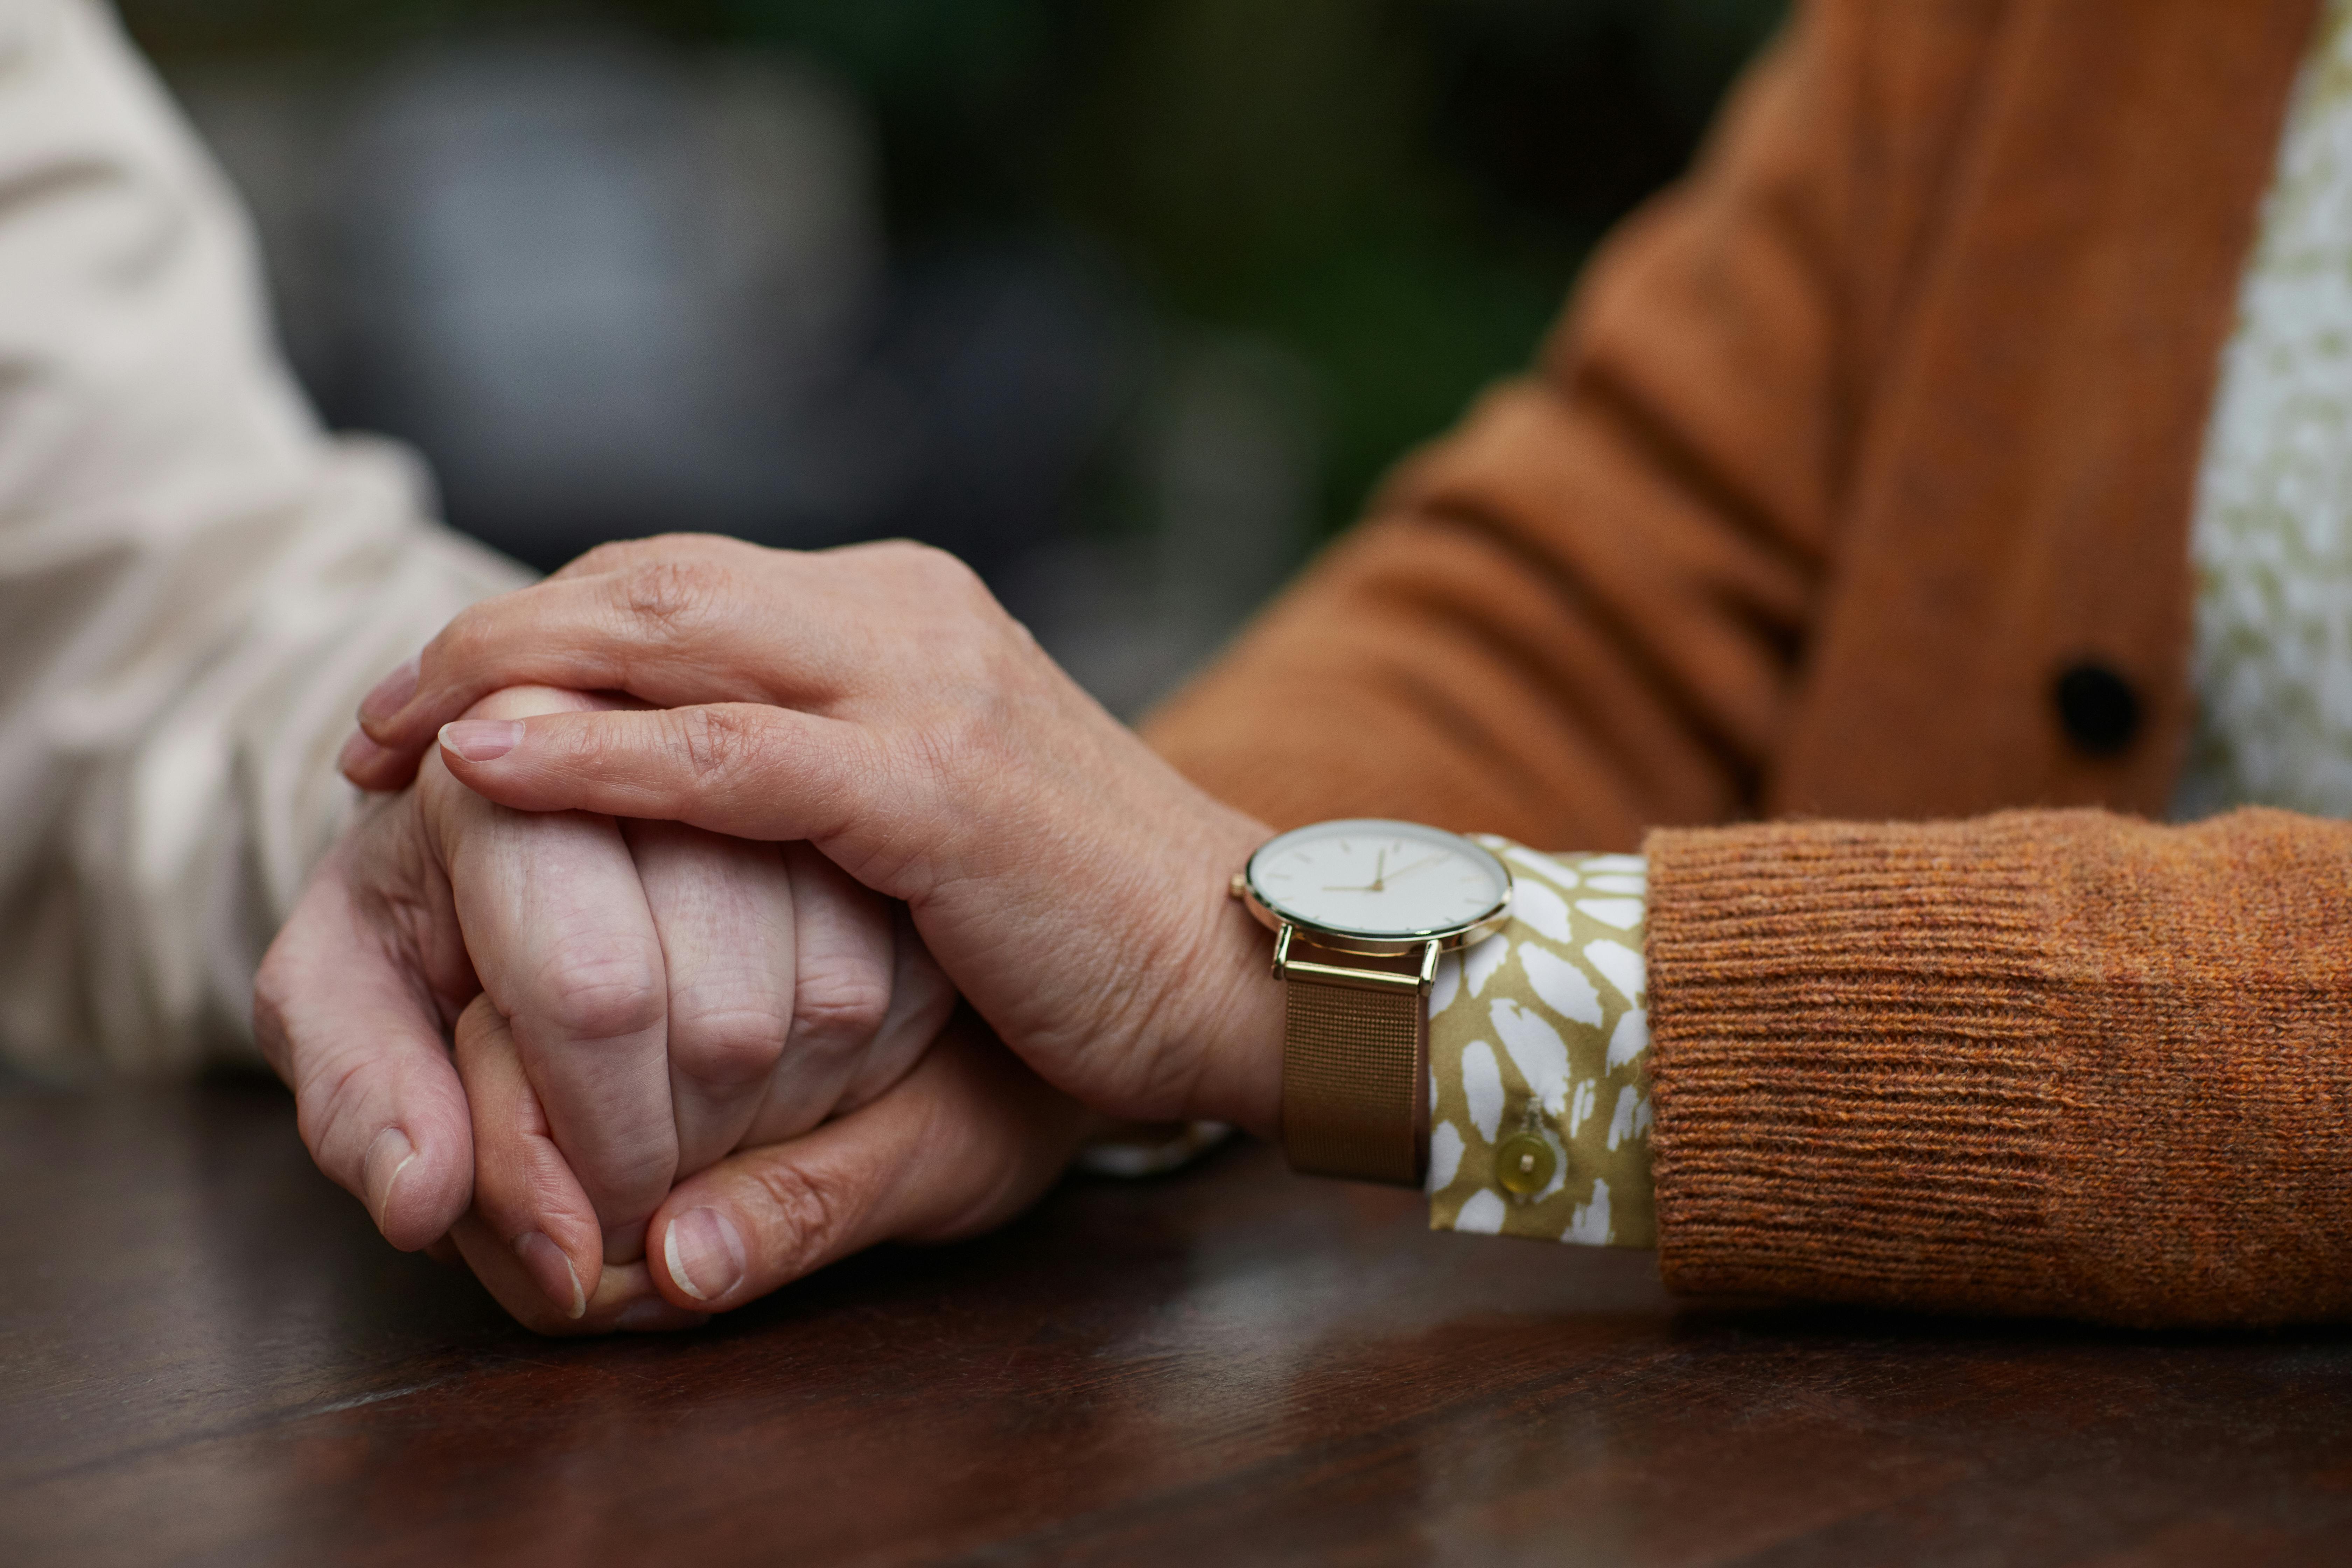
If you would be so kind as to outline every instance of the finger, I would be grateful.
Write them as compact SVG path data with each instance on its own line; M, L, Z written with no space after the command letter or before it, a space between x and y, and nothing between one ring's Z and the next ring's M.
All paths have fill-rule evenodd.
M362 710L362 729L382 753L350 758L372 778L393 759L416 752L437 727L500 689L536 684L577 690L620 689L658 704L709 700L776 700L770 673L805 677L835 663L829 651L811 647L816 627L832 626L836 616L787 614L774 582L758 595L746 591L743 574L701 552L634 563L626 570L557 577L463 609L422 651L417 682L396 707L387 700ZM772 552L782 563L801 558Z
M887 910L887 1002L876 1023L857 1029L857 1047L845 1058L838 1073L820 1077L803 1064L796 1013L795 1044L789 1047L758 1115L741 1141L748 1145L771 1144L799 1134L828 1116L839 1115L872 1101L902 1079L941 1032L956 1005L956 992L919 939L905 905L882 899L857 886L807 845L787 847L787 856L801 852L820 862L838 879L836 895L853 895L870 908ZM814 975L824 975L824 961L804 955L799 979L805 998ZM796 896L801 887L798 859L794 860ZM804 1076L786 1080L796 1068Z
M467 1102L443 1040L441 1018L415 980L398 963L391 934L370 918L347 880L347 851L340 851L315 875L262 963L256 981L256 1031L263 1052L295 1093L300 1135L322 1172L362 1201L386 1239L404 1251L425 1247L447 1230L468 1204L474 1155Z
M450 774L486 798L525 812L586 810L620 816L677 820L737 837L826 842L857 822L881 825L908 814L902 786L865 731L850 723L762 704L724 703L630 712L553 714L514 721L455 722L446 730L439 757Z
M671 822L633 821L621 825L660 941L667 975L668 1072L680 1174L701 1169L740 1143L761 1105L794 1021L795 902L793 880L776 846L719 837Z
M582 1319L601 1279L604 1249L597 1213L556 1144L538 1096L533 1091L506 1019L485 993L467 1006L457 1023L456 1058L473 1115L475 1156L474 1213L541 1293L568 1321Z
M338 759L338 769L362 787L379 792L404 788L413 776L415 758L405 755L395 756L371 740L363 730L355 730L344 743ZM411 656L381 679L362 698L356 716L363 723L372 718L387 718L399 712L415 694L420 667L420 656Z
M675 1179L677 1141L670 1101L666 1033L667 987L659 939L627 846L612 819L578 814L524 814L499 808L457 786L435 761L419 778L454 889L458 917L484 989L506 1018L559 1147L608 1232L608 1260L627 1261L642 1243L643 1225Z
M868 1103L897 1084L943 1030L958 1005L957 992L917 932L910 913L903 903L892 904L895 963L890 1010L835 1108L836 1114Z
M396 753L374 742L362 727L349 735L338 756L338 770L361 788L380 793L403 789L412 782L424 748L413 747ZM610 692L591 692L549 687L520 687L492 694L490 700L515 711L551 711L639 706L635 700ZM391 718L407 705L417 690L421 657L410 657L384 677L363 698L356 715L362 725Z
M440 725L454 720L487 693L512 684L541 683L578 689L617 689L663 707L706 701L788 702L810 708L871 678L879 658L871 628L916 596L951 622L966 608L1003 616L976 574L948 553L899 540L811 553L764 550L737 542L699 540L688 547L666 541L627 554L614 570L561 576L464 609L423 651L416 689L393 714L363 714L362 727L381 752L355 758L354 782L371 789L424 748Z
M1082 1130L1083 1112L1032 1074L965 1016L895 1089L872 1104L792 1142L740 1152L679 1184L654 1220L653 1283L672 1304L688 1310L725 1311L845 1256L885 1240L936 1241L975 1233L1011 1216L1039 1195L1065 1168Z
M897 944L889 901L866 889L805 842L783 846L779 858L789 872L796 930L791 1031L744 1136L754 1143L775 1142L806 1131L832 1114L892 1011Z
M675 1307L656 1290L646 1262L605 1267L596 1289L577 1319L553 1307L515 1255L478 1215L467 1215L449 1233L454 1251L509 1314L527 1328L551 1336L573 1336L616 1331L659 1332L698 1327L708 1321L708 1314Z

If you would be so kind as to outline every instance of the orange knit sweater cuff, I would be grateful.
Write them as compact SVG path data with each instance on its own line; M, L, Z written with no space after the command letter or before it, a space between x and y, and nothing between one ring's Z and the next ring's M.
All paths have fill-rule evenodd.
M2039 1296L2046 1258L2042 1200L2053 1106L2042 960L2047 923L2017 836L1990 822L1966 826L1788 825L1653 833L1646 846L1653 874L1648 949L1653 1024L1654 1177L1662 1273L1675 1289L2000 1310Z

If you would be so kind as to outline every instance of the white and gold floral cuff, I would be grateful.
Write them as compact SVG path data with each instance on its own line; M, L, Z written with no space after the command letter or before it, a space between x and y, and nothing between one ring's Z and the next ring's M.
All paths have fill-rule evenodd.
M1510 922L1501 932L1440 964L1431 996L1432 1140L1428 1180L1432 1227L1597 1245L1654 1247L1645 966L1646 864L1639 856L1539 854L1504 838L1479 838L1512 868L1517 890Z

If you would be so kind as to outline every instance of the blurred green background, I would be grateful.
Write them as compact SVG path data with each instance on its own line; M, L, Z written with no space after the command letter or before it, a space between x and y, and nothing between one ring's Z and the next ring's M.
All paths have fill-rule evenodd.
M1057 299L1082 297L1062 335L1091 369L1062 377L1067 436L1030 467L1049 477L992 493L1013 518L970 529L953 514L976 489L946 458L925 499L850 503L834 521L734 525L778 542L814 542L880 530L922 532L971 552L1063 656L1118 708L1137 707L1203 651L1319 537L1344 524L1401 451L1447 426L1479 385L1524 363L1598 236L1686 163L1727 82L1780 21L1783 0L649 0L593 7L481 0L123 0L125 18L261 206L266 241L299 226L262 192L273 157L250 107L280 90L279 141L325 142L387 77L467 51L593 37L603 49L680 61L786 59L852 106L887 279L864 339L877 363L915 363L887 342L930 340L889 323L997 321L1015 296L1052 340ZM404 429L396 400L365 395L364 353L320 347L333 333L289 325L298 360L333 418L392 426L442 463L429 417ZM1265 541L1186 545L1182 508L1154 490L1189 483L1213 513L1222 453L1283 468L1283 499L1234 501ZM496 486L451 484L453 520L544 565L596 532L634 530L630 517L569 524L499 514ZM989 396L987 355L946 370L942 351L902 375L916 405ZM1225 447L1136 434L1179 404L1233 436ZM1237 549L1232 592L1158 583L1216 559ZM1167 394L1203 363L1208 384L1255 388L1223 403ZM341 247L314 246L311 274L354 268L347 223ZM997 279L932 291L953 304L908 305L934 276ZM1283 457L1249 445L1249 428L1288 421ZM320 188L357 179L347 166L309 178L314 218ZM1205 473L1169 479L1175 449ZM1105 651L1104 637L1160 644Z

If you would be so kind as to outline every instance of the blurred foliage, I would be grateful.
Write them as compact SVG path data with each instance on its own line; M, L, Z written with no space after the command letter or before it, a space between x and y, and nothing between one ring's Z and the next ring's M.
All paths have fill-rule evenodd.
M1479 384L1524 363L1586 252L1606 226L1684 165L1731 76L1778 22L1786 0L619 0L593 8L534 0L122 0L134 32L164 64L204 57L340 56L358 63L452 33L594 20L692 44L791 47L823 59L866 94L882 142L892 235L905 253L981 233L1052 225L1107 248L1173 317L1264 334L1295 352L1314 372L1326 430L1326 521L1342 521L1399 451L1446 425Z

